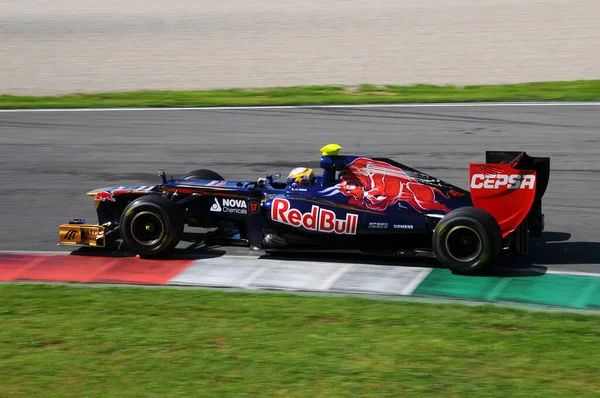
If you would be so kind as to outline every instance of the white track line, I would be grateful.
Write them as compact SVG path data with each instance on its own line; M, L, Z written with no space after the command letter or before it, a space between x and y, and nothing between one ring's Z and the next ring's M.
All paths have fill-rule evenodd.
M411 295L430 273L431 273L432 269L428 268L423 268L421 272L409 283L407 284L401 292L401 295Z
M248 289L253 282L265 272L266 272L267 268L268 267L258 267L257 269L252 272L252 274L245 279L240 283L238 287L244 288Z
M434 103L400 103L380 104L314 105L248 106L229 106L207 107L150 107L100 108L59 108L53 109L49 108L39 109L0 109L0 113L50 112L120 112L143 111L208 111L231 110L274 110L281 109L285 110L298 109L354 108L362 109L367 108L403 108L426 107L500 107L555 106L600 106L600 102L596 101L588 101L578 102L567 101L563 102L487 102Z
M595 277L600 277L600 273L585 272L571 271L559 271L549 270L545 272L545 274L566 275L586 276Z
M340 267L339 269L332 273L332 275L327 279L325 281L318 289L323 291L327 291L328 290L343 276L352 268L353 264L348 264Z

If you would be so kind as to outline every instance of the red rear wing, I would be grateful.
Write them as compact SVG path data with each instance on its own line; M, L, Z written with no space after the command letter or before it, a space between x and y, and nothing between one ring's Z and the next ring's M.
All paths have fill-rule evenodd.
M533 204L536 190L536 170L517 170L508 164L470 164L470 184L472 200L474 206L485 210L494 216L501 228L503 237L514 231L527 216Z
M486 152L486 164L470 164L470 187L473 206L487 210L499 223L504 237L516 230L525 221L531 221L531 229L535 228L537 234L543 230L543 216L541 212L541 198L545 192L549 177L549 158L534 158L529 156L524 152Z

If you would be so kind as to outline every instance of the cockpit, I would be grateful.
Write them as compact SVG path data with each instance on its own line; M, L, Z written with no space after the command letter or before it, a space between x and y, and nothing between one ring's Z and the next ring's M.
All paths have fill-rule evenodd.
M342 147L337 144L329 144L320 149L321 153L320 166L322 170L322 175L318 176L312 168L300 166L291 170L285 181L275 181L281 177L280 173L269 174L266 178L260 178L258 181L258 187L265 187L268 185L274 189L287 189L288 187L292 190L306 190L315 185L320 188L327 187L338 184L343 173L347 168L347 159L344 157L339 157L338 154Z

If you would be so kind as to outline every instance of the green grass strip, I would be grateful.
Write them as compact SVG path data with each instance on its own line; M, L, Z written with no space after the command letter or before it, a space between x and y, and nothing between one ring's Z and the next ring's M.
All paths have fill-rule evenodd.
M0 396L55 397L172 397L176 396L237 397L395 397L404 396L441 397L578 397L597 396L600 391L600 320L598 316L567 313L544 313L486 306L478 307L376 300L353 297L320 297L283 294L262 294L193 290L122 288L93 288L35 285L0 285L0 308Z
M112 93L74 94L59 96L22 96L4 95L0 96L0 108L8 109L21 108L91 108L114 107L163 107L285 105L391 103L433 102L534 101L559 100L579 101L600 100L600 79L587 81L546 82L505 85L479 85L459 87L453 86L415 85L411 86L373 85L367 84L353 87L339 86L320 86L253 89L235 89L204 91L147 91Z

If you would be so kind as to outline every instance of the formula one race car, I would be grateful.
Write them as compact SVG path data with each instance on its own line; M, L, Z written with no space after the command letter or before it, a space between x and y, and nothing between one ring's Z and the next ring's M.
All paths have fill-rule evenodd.
M167 179L164 172L160 172L162 183L152 186L119 186L91 191L87 194L94 197L99 224L89 224L77 219L60 226L60 244L106 247L117 241L143 257L164 256L181 241L185 225L192 227L216 228L225 222L235 226L242 241L251 247L269 251L306 251L356 250L370 254L420 253L437 258L441 264L453 270L467 272L492 266L503 250L509 254L526 253L528 238L539 236L544 227L541 201L549 180L549 158L530 157L524 152L486 152L486 164L470 164L470 192L389 159L339 155L341 147L334 143L321 148L321 175L315 175L311 169L294 169L286 181L277 181L281 174L272 174L250 181L227 180L213 171L202 169L192 171L178 179Z

